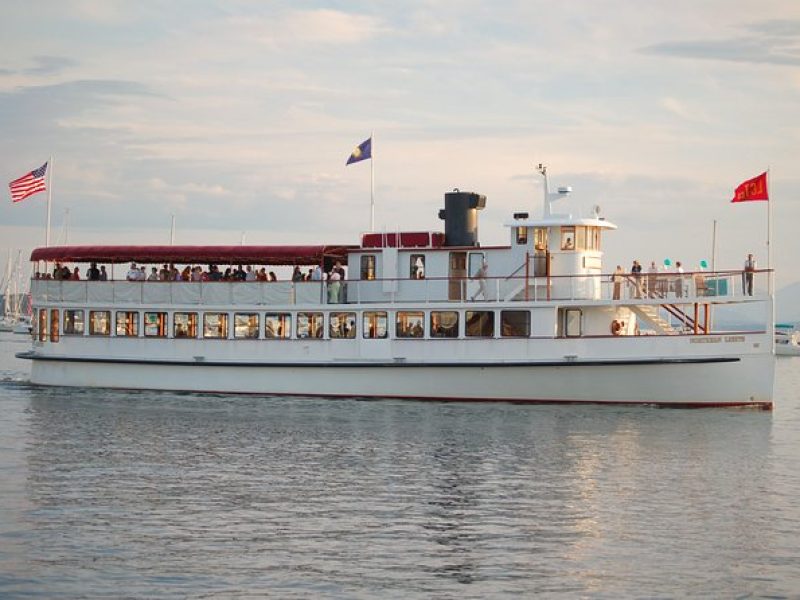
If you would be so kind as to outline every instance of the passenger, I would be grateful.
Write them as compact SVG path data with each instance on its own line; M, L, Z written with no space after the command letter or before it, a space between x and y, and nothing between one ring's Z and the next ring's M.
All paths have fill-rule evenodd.
M257 281L263 282L268 281L268 276L264 267L262 267L257 273Z
M681 298L683 297L683 291L684 285L683 276L684 270L680 261L676 261L675 265L676 269L677 276L675 282L675 293L676 297Z
M98 268L96 262L92 262L89 269L87 271L87 279L91 281L99 281L100 277L100 272Z
M53 279L57 280L61 280L63 277L63 272L61 264L58 262L56 262L54 268L52 276L53 276Z
M141 281L145 281L147 278L146 270L145 266L141 266L139 270L138 280Z
M126 275L126 279L129 281L137 281L139 276L139 271L135 263L131 263L131 267Z
M651 261L651 264L648 269L647 282L647 295L651 298L655 297L659 290L657 285L658 279L658 268L655 261Z
M246 267L245 277L245 281L256 281L256 274L253 270L251 264Z
M328 303L334 304L340 302L340 298L339 296L341 283L340 282L340 275L336 270L332 270L328 277Z
M292 281L295 282L301 281L303 280L303 276L299 266L295 265L292 276Z
M156 267L152 267L150 275L147 277L147 281L158 281L159 277L158 272Z
M276 275L274 271L270 271L269 274L269 281L273 282L277 282L278 280Z
M233 278L233 276L231 268L226 268L226 269L222 277L223 282L224 281L231 281Z
M621 265L617 265L615 270L611 277L611 280L613 284L613 291L612 300L619 300L621 296L621 291L622 283L624 279L624 272Z
M181 275L181 281L191 281L192 279L192 270L191 266L188 265L182 270Z
M211 281L222 281L222 274L216 264L212 264L209 266L208 279Z
M175 266L174 264L170 264L169 267L169 275L168 279L171 281L175 281L178 280L178 276L179 274L178 270Z
M474 276L478 281L479 290L471 297L471 301L474 301L480 294L484 300L488 300L486 282L488 274L488 262L484 259L482 262L481 266Z
M634 260L631 268L632 284L632 295L636 298L642 298L642 267L638 260Z
M101 265L100 270L99 280L102 281L106 281L108 280L108 276L105 265Z
M76 280L76 281L81 279L79 269L78 267L75 267L70 277L71 280Z
M320 266L321 265L316 265L313 270L311 277L312 281L321 281L322 279L322 270Z
M345 270L340 261L336 261L334 267L334 271L338 273L340 277L340 285L339 296L338 300L341 304L347 302L347 293L346 274Z

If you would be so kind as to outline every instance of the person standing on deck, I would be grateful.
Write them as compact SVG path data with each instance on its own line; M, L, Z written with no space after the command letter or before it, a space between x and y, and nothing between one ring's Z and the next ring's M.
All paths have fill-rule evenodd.
M750 296L753 296L753 283L754 273L757 267L757 263L752 254L748 254L744 264L744 271L742 275L742 280L743 294Z

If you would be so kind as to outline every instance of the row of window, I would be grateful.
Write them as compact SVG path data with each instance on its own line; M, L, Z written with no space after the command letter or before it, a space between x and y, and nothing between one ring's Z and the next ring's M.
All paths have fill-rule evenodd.
M57 343L60 335L110 336L113 332L118 337L171 337L176 338L241 339L323 339L327 320L327 337L331 339L351 339L356 338L359 320L356 312L277 312L271 313L173 312L153 312L64 309L61 315L59 309L39 309L35 336L41 341L50 340ZM470 337L522 337L530 337L530 312L523 310L499 310L499 330L495 328L496 312L483 310L453 311L432 311L424 311L399 311L392 313L394 321L394 337L400 338L436 338L457 338L461 333L461 323L463 319L463 336ZM361 315L361 336L366 339L383 339L389 337L390 312L384 311L364 311Z
M562 226L560 229L561 238L560 245L561 250L600 250L600 227L587 226ZM547 250L547 229L541 228L534 228L534 246L536 251L543 251ZM526 245L528 242L528 227L521 226L516 228L516 243L520 245Z

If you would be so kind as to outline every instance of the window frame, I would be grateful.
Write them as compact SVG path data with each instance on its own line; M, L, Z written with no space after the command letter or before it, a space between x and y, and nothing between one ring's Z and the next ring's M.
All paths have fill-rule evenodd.
M115 311L114 319L115 331L115 337L139 337L139 311ZM133 328L134 332L129 334L127 332L130 324L127 319L131 316L134 316ZM124 332L120 333L120 315L126 315L126 320L123 331Z
M293 325L293 320L292 313L288 312L269 312L264 314L264 325L263 327L264 339L271 340L285 340L292 339ZM273 319L277 319L279 323L280 332L276 332L273 328L271 336L267 334L267 326L272 324Z
M466 338L480 338L485 339L490 338L494 338L495 334L495 312L492 310L465 310L464 327L464 333ZM488 334L484 333L482 328L480 333L470 333L470 315L489 315L490 332Z
M89 310L89 336L103 336L108 337L111 335L112 325L112 320L111 311L105 310ZM106 314L107 331L98 333L95 329L95 315L101 315Z
M299 311L297 314L295 329L297 338L307 340L320 340L324 339L325 331L325 313L317 311ZM305 335L301 335L301 322L303 318L307 320L305 327L307 330Z
M235 312L232 319L233 329L233 339L240 339L244 340L253 339L259 339L260 333L260 314L257 312ZM245 317L249 319L248 324L244 326L249 334L240 336L237 332L240 328L236 321L241 317ZM254 327L251 320L255 317L255 325ZM255 335L251 335L254 331Z
M431 310L429 316L429 336L433 339L455 339L459 337L460 323L460 312L456 310ZM446 327L440 323L438 327L435 323L435 319L441 320L444 315L455 315L455 320L454 324Z
M376 279L376 272L377 258L375 254L365 254L360 256L360 279L366 281L371 281Z
M388 322L388 311L364 311L362 314L362 337L365 339L387 339L389 335ZM380 329L380 319L383 318L383 335L379 335ZM370 331L374 331L374 335L370 335Z
M84 309L64 309L62 315L63 322L62 325L62 335L71 336L83 336L86 332L86 315ZM75 326L76 322L75 315L79 314L80 318L78 321L80 325L80 331L76 331ZM68 329L67 325L68 319L70 323L70 327Z
M421 339L425 337L425 311L397 311L395 314L395 338L402 339ZM420 326L420 331L417 335L413 329L418 325ZM401 319L407 321L403 325L403 329L401 329ZM407 323L409 319L414 319L414 324Z
M357 315L355 312L347 311L333 311L328 314L329 332L329 339L355 339L357 332ZM338 321L344 319L345 335L340 335L341 331L341 325L337 328L334 327L334 318ZM346 328L348 322L352 322L352 326L348 331Z
M143 336L147 338L168 338L168 313L161 311L145 311L143 314L142 324L143 322L142 330ZM156 323L148 323L148 315L156 315ZM152 330L152 326L157 328L157 333L148 333L148 329Z
M500 311L500 330L499 328L500 337L505 338L516 338L523 339L531 337L532 318L530 310L514 309L506 309ZM506 334L505 332L506 316L512 313L526 315L525 323L527 332L524 334ZM510 325L515 327L515 323Z
M414 253L409 255L409 278L413 280L421 280L426 278L426 254ZM421 265L416 264L417 260L421 260Z
M198 312L193 312L178 311L173 313L172 320L172 335L173 339L197 339L198 335ZM186 318L186 326L187 330L185 335L178 335L178 316L181 316L182 321L184 315Z
M211 339L226 340L229 336L229 320L227 312L209 311L211 312L203 312L201 337L204 339ZM218 321L216 325L209 323L209 318L217 318Z

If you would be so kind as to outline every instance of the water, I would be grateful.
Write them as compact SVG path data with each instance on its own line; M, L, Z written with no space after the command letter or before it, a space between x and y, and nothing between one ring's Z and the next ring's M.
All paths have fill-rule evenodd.
M610 598L627 597L800 597L800 359L779 359L775 411L671 410L637 407L531 406L233 397L190 394L37 388L26 383L28 364L12 357L27 345L25 337L2 334L0 354L0 598L194 597L357 598L473 598L531 596Z

